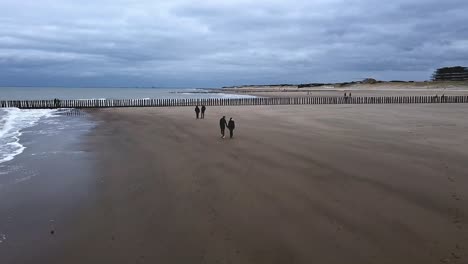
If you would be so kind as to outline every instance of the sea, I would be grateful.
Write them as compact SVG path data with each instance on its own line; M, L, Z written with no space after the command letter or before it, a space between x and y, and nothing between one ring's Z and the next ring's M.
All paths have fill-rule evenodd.
M196 99L209 98L245 98L254 96L222 93L215 89L203 88L59 88L37 87L0 87L0 100L44 100L57 98L62 100L81 99L180 99L188 99L192 98Z
M77 147L76 141L83 135L90 131L96 124L88 117L86 113L75 109L51 109L25 110L14 108L0 108L0 190L6 186L23 182L40 174L36 168L42 160L50 160L59 155L61 157L68 156L75 158L86 154ZM61 88L39 87L2 87L0 91L0 100L43 100L56 98L63 99L171 99L182 98L186 99L219 98L246 98L252 96L226 94L210 89L164 88Z

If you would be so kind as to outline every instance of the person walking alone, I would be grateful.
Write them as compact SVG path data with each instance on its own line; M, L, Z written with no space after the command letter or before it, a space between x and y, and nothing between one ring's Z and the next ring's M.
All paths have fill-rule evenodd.
M204 119L204 116L206 109L205 105L202 105L201 110L201 119Z
M200 109L198 105L197 105L195 109L196 117L196 119L200 119L199 118Z
M233 131L235 128L235 123L233 119L231 117L230 119L227 126L230 132L230 137L232 140L233 136Z
M224 140L225 136L225 129L227 125L227 123L224 115L219 121L220 128L222 137Z

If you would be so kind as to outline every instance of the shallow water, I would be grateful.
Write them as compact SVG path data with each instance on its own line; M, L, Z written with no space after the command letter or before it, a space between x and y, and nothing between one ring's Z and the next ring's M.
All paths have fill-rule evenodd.
M15 108L0 109L0 187L9 184L21 182L27 180L36 175L34 165L37 161L44 158L50 158L56 155L61 155L76 154L77 152L67 147L78 139L79 135L86 133L95 125L83 115L77 115L77 110L67 109L22 110ZM24 156L21 163L16 161L15 157Z
M48 112L30 111L15 109L9 109L2 113L4 119L9 115L8 120L12 120L9 126L1 125L5 135L21 134L16 138L6 137L2 139L16 142L10 149L2 149L6 151L14 150L14 146L19 147L15 150L22 153L3 153L9 160L0 163L0 219L0 263L36 263L36 258L44 253L44 249L59 245L58 238L62 238L72 229L65 224L73 221L74 214L94 191L96 179L93 175L94 158L92 153L86 150L86 145L83 141L97 123L90 120L86 114L76 109L61 109ZM50 231L54 229L55 235L51 235Z

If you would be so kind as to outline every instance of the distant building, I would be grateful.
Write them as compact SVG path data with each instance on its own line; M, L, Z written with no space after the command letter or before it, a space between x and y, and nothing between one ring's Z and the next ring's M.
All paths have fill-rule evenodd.
M363 80L362 83L367 84L376 84L377 82L377 80L372 78L367 78Z
M468 81L468 67L456 66L454 67L446 67L437 69L434 73L432 77L433 82L434 81Z

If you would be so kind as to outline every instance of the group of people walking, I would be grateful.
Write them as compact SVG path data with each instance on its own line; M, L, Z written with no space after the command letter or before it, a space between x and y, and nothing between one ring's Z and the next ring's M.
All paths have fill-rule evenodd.
M224 116L219 120L219 124L221 132L221 136L224 140L225 136L225 129L228 128L230 133L230 138L233 138L233 134L235 127L235 122L232 117L227 122L225 116ZM198 118L204 119L206 108L205 104L201 106L201 108L197 105L195 108L196 119L200 119ZM201 117L200 115L201 112Z
M196 117L196 119L199 119L200 117L200 111L201 113L201 119L204 119L204 114L206 110L206 109L205 105L202 105L201 108L201 110L198 105L197 105L195 109Z

